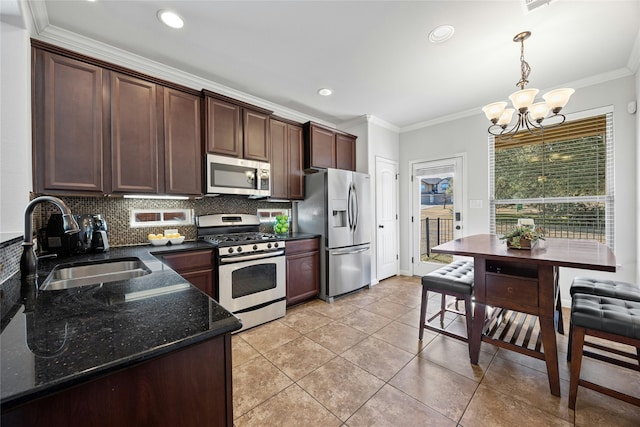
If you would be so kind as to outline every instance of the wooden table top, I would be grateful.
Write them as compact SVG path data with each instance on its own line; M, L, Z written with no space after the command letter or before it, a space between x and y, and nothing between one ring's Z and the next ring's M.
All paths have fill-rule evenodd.
M515 262L528 263L540 265L550 265L612 272L616 272L616 264L615 255L606 245L594 240L590 240L555 238L547 238L539 241L537 245L531 250L508 248L505 241L499 239L498 235L486 234L478 234L456 239L434 247L432 251L436 253L443 253L474 257L479 256L489 259L498 259Z

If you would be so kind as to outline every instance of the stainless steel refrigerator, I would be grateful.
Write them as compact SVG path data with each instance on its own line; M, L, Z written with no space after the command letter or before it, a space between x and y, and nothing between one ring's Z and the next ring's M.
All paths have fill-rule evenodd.
M371 222L372 209L370 203L370 177L366 174L337 169L328 170L305 176L306 198L297 204L297 224L299 232L321 234L321 284L320 297L330 302L335 297L371 284Z

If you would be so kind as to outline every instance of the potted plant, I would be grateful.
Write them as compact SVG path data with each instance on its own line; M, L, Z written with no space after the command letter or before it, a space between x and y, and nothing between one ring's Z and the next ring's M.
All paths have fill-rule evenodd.
M506 240L508 248L525 249L530 249L534 247L539 240L544 240L544 229L540 228L536 228L530 225L516 225L499 239Z

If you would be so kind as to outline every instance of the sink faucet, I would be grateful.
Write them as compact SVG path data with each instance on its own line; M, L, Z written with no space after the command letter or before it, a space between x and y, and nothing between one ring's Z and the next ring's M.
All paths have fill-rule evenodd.
M65 233L70 234L76 233L80 231L79 227L73 216L71 211L61 199L50 196L41 196L32 200L25 208L25 222L24 239L22 244L23 250L20 262L21 278L27 278L34 277L37 272L37 258L33 249L33 240L32 215L36 205L43 202L50 202L57 206L62 213L63 222L63 226Z

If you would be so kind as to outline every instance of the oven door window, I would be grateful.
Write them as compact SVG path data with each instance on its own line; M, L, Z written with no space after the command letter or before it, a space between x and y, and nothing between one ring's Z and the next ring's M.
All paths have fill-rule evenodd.
M277 284L276 263L266 263L262 264L251 265L232 271L232 298L234 299L276 288Z

